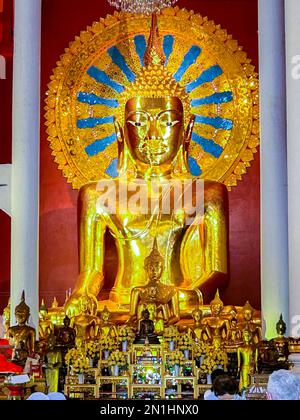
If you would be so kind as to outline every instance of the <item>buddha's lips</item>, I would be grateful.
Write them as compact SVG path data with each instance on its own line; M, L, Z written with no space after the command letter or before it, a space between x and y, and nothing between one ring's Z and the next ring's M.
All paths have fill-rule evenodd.
M163 143L162 140L149 140L143 144L141 148L141 153L145 154L148 156L159 156L165 154L168 150L168 146Z

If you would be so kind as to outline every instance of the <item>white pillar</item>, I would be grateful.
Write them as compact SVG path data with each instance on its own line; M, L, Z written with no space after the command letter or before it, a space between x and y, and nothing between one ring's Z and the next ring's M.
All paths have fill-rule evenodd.
M300 337L300 164L300 74L300 4L299 0L286 0L285 4L286 20L286 52L287 74L287 119L288 125L287 129L288 159L288 200L289 222L289 282L290 304L290 335Z
M284 0L259 0L259 56L261 127L261 275L262 297L262 313L266 338L270 339L276 336L276 325L281 313L288 323L288 238L287 215L287 179L286 156L286 97L285 74L284 4Z
M15 0L14 35L14 62L13 85L13 134L12 157L12 226L11 279L11 293L12 325L15 322L14 308L20 302L22 291L25 290L26 303L31 307L31 323L34 327L38 327L38 272L39 244L38 238L39 232L39 167L40 111L40 53L41 31L41 0Z

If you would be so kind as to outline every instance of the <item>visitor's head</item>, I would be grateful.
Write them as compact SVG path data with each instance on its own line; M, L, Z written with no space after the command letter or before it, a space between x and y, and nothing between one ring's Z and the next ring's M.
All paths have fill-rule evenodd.
M211 374L211 379L213 385L214 383L214 381L220 376L222 376L226 375L225 371L223 369L218 369L214 370Z
M223 376L218 376L213 383L213 386L214 392L216 396L220 400L232 400L238 393L238 385L235 379L234 379L227 375L221 375Z
M300 400L300 380L292 372L285 370L281 370L274 372L270 375L268 383L267 391L268 399L271 400Z

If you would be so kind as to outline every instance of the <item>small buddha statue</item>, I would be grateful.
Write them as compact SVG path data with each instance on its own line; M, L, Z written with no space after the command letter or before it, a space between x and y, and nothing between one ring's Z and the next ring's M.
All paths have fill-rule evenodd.
M36 334L35 329L27 325L30 315L30 309L27 305L25 301L25 292L23 291L20 304L15 308L15 314L17 325L9 328L7 334L8 339L9 339L14 347L13 357L13 361L14 361L22 365L26 363L27 357L31 355L34 351L35 347Z
M242 345L238 347L237 353L238 359L238 371L240 374L240 380L239 387L240 391L248 389L251 384L251 376L257 371L258 359L259 352L257 346L253 344L252 339L252 334L248 329L244 329L242 335L243 341Z
M80 314L76 316L72 320L72 324L75 329L76 335L76 346L79 348L83 346L85 342L90 340L90 339L94 338L97 327L97 301L94 296L90 294L86 291L80 299Z
M42 300L42 301L39 313L39 337L40 341L46 341L47 339L54 330L54 327L52 323L48 317L48 312L44 302L44 300Z
M106 305L102 312L100 312L100 321L97 326L96 337L99 338L103 338L110 337L114 338L118 335L116 326L110 322L111 312L107 309Z
M230 328L229 319L222 317L222 312L224 305L219 295L219 290L217 290L215 297L211 302L210 305L211 312L211 316L203 318L204 332L207 337L207 340L212 343L215 336L219 336L223 340L228 340Z
M52 331L47 340L46 356L45 360L46 364L46 379L48 388L48 392L58 392L59 382L59 370L62 365L62 357L60 349L56 345L56 337Z
M202 340L203 327L202 322L203 312L198 308L192 312L192 317L194 321L194 325L189 328L189 332L192 338L197 342L201 342Z
M70 326L71 322L70 318L66 315L63 322L64 323L64 327L59 328L57 339L57 343L59 347L61 347L66 351L71 348L75 347L75 342L76 334L75 329Z
M177 288L173 286L167 285L162 283L161 280L164 264L164 260L158 249L157 241L155 238L151 252L144 262L144 268L147 274L149 280L146 286L137 287L132 290L130 302L130 312L131 320L140 320L142 314L145 309L149 310L151 320L155 323L155 331L159 334L163 332L165 324L176 323L179 319L179 305Z
M240 328L242 331L246 329L250 331L252 335L252 339L255 344L258 344L262 339L262 330L261 325L260 325L254 321L253 317L254 311L253 307L250 304L248 300L242 309L242 320L240 324Z
M278 352L278 362L281 363L285 363L288 361L289 351L289 339L285 336L287 328L286 324L283 319L283 315L281 314L280 318L276 325L276 329L278 336L272 340L271 339L271 344L273 344Z
M11 300L10 297L7 306L4 308L3 313L3 319L4 335L6 338L8 330L10 326L10 317L11 303L10 305Z
M142 319L139 324L139 331L137 336L136 337L134 344L160 344L159 340L155 332L154 322L150 319L150 314L148 310L149 309L145 309L142 314Z
M234 347L239 346L242 342L242 333L238 325L238 321L237 318L232 318L230 321L230 329L228 339L228 344L230 347Z

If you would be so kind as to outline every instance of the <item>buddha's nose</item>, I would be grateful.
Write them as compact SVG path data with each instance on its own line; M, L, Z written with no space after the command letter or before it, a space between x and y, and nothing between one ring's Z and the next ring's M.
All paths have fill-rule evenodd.
M148 139L154 140L159 138L158 121L154 118L150 120L150 122L148 134Z

